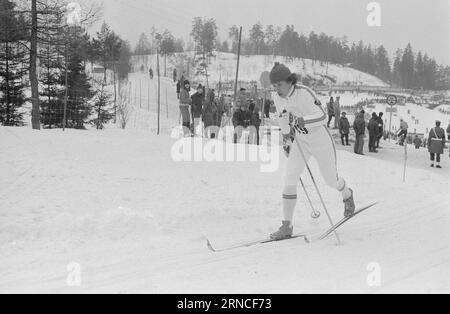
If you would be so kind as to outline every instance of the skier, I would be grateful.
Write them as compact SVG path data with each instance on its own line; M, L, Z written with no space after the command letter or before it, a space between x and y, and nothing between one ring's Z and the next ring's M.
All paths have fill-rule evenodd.
M153 73L153 69L151 68L150 67L149 72L150 80L153 80L154 74Z
M341 192L343 197L345 210L344 215L348 217L354 214L355 208L353 193L344 180L338 176L337 167L336 152L333 139L326 126L326 114L315 94L306 87L297 85L297 76L290 71L287 67L276 62L270 74L270 79L278 95L273 98L278 111L281 115L279 119L279 123L282 133L285 153L288 158L285 179L283 195L283 207L284 219L278 231L269 236L274 240L282 240L293 236L293 215L297 200L297 185L301 174L305 168L310 157L314 157L319 165L322 175L329 186Z

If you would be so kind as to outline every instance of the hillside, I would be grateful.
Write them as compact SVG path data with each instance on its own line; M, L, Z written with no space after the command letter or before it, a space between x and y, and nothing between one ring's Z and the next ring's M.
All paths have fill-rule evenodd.
M261 73L270 70L275 62L280 62L286 64L293 71L303 76L308 76L320 80L324 80L325 84L331 82L327 77L332 78L338 84L358 84L374 86L387 86L383 81L373 76L345 66L330 64L328 65L317 62L313 65L311 60L305 59L295 59L291 61L286 61L283 57L263 56L242 56L240 64L239 81L259 81ZM235 78L237 58L235 54L218 52L215 57L211 58L211 63L208 68L209 81L217 83L221 79L222 82L227 81L233 81ZM143 64L145 69L152 67L156 74L156 55L150 55L148 56L137 56L133 57L133 63L135 70L139 70ZM179 68L180 61L183 56L192 58L193 57L190 53L186 53L167 58L167 72L168 76L172 75L173 68ZM192 77L196 81L205 82L205 77L202 75ZM160 63L161 69L161 73L164 73L164 60L162 57Z

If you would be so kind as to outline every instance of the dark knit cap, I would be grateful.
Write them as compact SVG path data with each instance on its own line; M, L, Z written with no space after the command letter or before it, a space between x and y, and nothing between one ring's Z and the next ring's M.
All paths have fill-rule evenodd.
M273 84L288 80L292 73L291 72L286 66L277 62L276 62L270 74L270 80L272 84Z

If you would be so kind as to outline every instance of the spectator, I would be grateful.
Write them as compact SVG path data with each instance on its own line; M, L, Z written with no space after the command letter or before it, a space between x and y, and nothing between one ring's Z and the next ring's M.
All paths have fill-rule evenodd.
M153 80L154 74L153 75L153 70L151 67L149 70L149 75L151 80Z
M252 101L249 106L249 109L247 113L247 117L249 118L249 144L253 144L260 145L260 135L259 133L261 122L259 111L254 102Z
M201 84L197 87L197 91L191 98L191 110L193 125L193 131L194 135L200 135L198 134L197 133L197 129L200 123L203 110L204 100L205 102L204 91L203 87ZM200 133L203 134L203 132Z
M447 128L447 138L450 142L450 121L449 124ZM450 156L450 148L449 150L449 158Z
M332 97L331 96L330 101L327 105L328 114L329 118L328 120L327 127L330 128L330 124L334 116L334 98Z
M419 149L422 145L422 140L418 137L420 136L416 135L413 141L414 144L416 149Z
M208 94L204 103L202 117L204 122L206 134L206 138L213 138L211 139L217 138L219 129L217 123L219 113L218 111L219 109L215 100L214 90L209 90Z
M265 99L264 102L264 115L266 118L270 118L270 113L271 101L269 99Z
M180 99L180 94L181 88L182 88L185 81L185 79L183 75L177 83L176 86L177 98Z
M338 96L335 101L333 107L333 112L335 119L335 127L333 128L337 129L339 128L339 126L340 118L341 114L340 97Z
M373 113L370 121L367 127L369 132L369 152L375 153L379 153L376 149L376 141L378 137L379 128L378 125L378 117L376 113Z
M177 82L177 71L176 67L173 71L173 81L174 83Z
M189 112L189 108L191 103L191 99L189 94L190 90L190 85L189 81L185 80L184 83L183 88L180 92L179 98L180 100L180 113L182 117L183 124L182 124L185 137L186 136L191 135L190 131L191 125L191 116Z
M376 148L378 149L380 148L379 144L382 137L383 139L384 135L384 129L383 112L380 112L378 118L378 125L379 131L378 129L378 134L376 142Z
M248 108L248 103L247 105L248 100L248 96L245 88L241 88L239 92L237 102L238 100L239 108L240 106L243 110L247 110Z
M437 163L436 168L442 168L440 165L440 155L444 153L444 148L446 144L445 135L445 131L439 126L441 126L441 122L440 121L436 121L436 127L432 129L431 129L428 140L428 146L430 154L430 157L432 162L431 167L435 167L435 158L436 156L436 161Z
M237 103L238 109L234 112L233 116L232 121L234 128L234 142L235 144L239 142L240 142L242 135L243 130L248 127L247 126L245 122L246 111L244 109L244 105L238 104Z
M350 124L346 116L346 112L343 112L340 121L339 125L339 129L341 136L342 145L345 146L350 146L349 142ZM344 141L345 138L345 143Z
M353 126L355 133L355 138L356 138L354 151L355 153L360 155L364 155L363 151L364 145L364 139L365 135L366 123L364 117L365 113L363 109L357 116L354 122Z

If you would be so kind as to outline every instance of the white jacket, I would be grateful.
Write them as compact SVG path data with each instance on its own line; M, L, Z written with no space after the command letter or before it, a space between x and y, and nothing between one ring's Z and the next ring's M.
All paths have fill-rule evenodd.
M292 90L287 98L282 98L276 93L274 93L273 98L277 110L280 114L286 111L299 118L303 118L305 122L305 127L309 130L326 125L326 114L322 107L315 104L318 99L314 92L306 86L297 85L292 87ZM283 134L289 133L291 129L283 129L281 122L280 124Z

